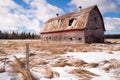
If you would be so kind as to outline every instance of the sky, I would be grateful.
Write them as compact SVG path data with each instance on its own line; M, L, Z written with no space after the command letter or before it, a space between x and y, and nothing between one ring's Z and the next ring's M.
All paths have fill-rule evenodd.
M56 13L60 13L58 14L63 15L65 14L73 11L78 10L78 6L82 6L82 8L85 8L93 5L97 5L100 11L103 16L105 27L106 31L105 34L120 34L120 0L0 0L0 29L1 31L10 32L14 31L21 32L23 31L28 32L33 32L37 34L39 34L41 29L43 26L44 22L51 18L56 17Z

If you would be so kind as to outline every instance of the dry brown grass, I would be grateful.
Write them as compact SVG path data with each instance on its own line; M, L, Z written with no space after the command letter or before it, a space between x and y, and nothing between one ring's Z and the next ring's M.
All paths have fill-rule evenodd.
M84 69L80 68L77 69L72 70L71 69L70 74L73 74L79 77L80 79L81 80L91 80L92 76L100 76L96 74Z
M102 60L104 61L99 62L99 66L105 65L106 63L110 63L110 61L106 60Z
M42 66L47 64L48 65L50 60L53 59L60 59L61 56L60 55L65 53L68 52L73 52L75 51L80 52L103 51L108 51L109 54L112 54L114 50L115 51L119 51L120 49L119 44L117 44L117 45L111 42L110 44L88 44L74 43L70 43L54 42L42 42L39 40L10 40L6 40L6 42L2 41L0 41L0 54L6 54L11 53L11 54L13 53L11 52L16 50L17 54L18 52L25 53L25 44L29 42L31 54L30 55L30 64L33 66L38 65ZM96 63L92 63L86 64L86 62L82 60L76 59L78 60L69 61L65 61L65 57L62 61L63 57L60 61L53 64L51 65L54 67L58 67L71 66L80 67L86 65L92 67L96 67L99 65ZM26 78L31 76L31 73L26 71L25 66L25 59L21 60L17 59L19 60L14 62L13 67L17 73L18 72L19 72L24 75L24 79L28 80ZM86 72L85 71L87 70L75 69L77 70L73 71L76 75L83 77L82 80L85 80L90 79L86 77L91 77L90 73ZM119 64L114 61L112 61L110 66L104 67L103 68L104 70L108 71L112 68L119 68L120 66ZM61 75L57 72L55 72L50 69L46 69L46 72L51 72L49 73L52 74L47 76L51 78L55 75L59 77ZM103 64L104 65L108 63L106 60ZM37 60L36 62L36 58L40 58L39 57L39 55L41 59L37 59L38 61ZM58 55L56 56L54 55ZM38 57L36 57L37 55ZM101 66L100 64L99 66ZM35 52L32 52L33 51ZM47 61L44 61L45 60ZM59 55L59 57L58 56Z
M53 72L56 77L60 77L60 74L57 72L55 71Z
M61 49L57 49L53 48L54 49L50 49L50 51L53 55L56 54L64 54L65 52L65 51Z
M108 54L115 54L110 50L109 49Z
M42 57L42 58L51 56L52 55L48 52L41 52L43 53L39 53L35 56L39 56Z
M103 46L100 46L98 47L99 44L94 44L96 43L92 44L81 44L75 48L77 52L91 52L98 51L102 51L101 47Z
M26 80L34 80L36 79L32 76L31 72L25 69L25 65L16 57L13 58L15 58L15 62L12 64L11 65L12 68L15 73L21 73L23 75L23 79Z
M120 60L112 59L108 61L104 61L100 62L100 63L99 67L104 70L106 71L110 71L110 69L119 69L120 67Z
M0 68L0 73L5 72L5 68Z
M30 66L33 67L39 65L45 65L49 63L49 61L45 60L50 57L48 56L53 56L49 54L51 53L39 53L33 56L30 56L29 60L30 62Z
M47 78L51 78L49 79L53 78L53 72L50 67L46 67L45 70L45 77Z
M87 67L95 68L100 64L96 63L89 63L84 66Z
M115 59L111 59L110 61L112 66L114 66L111 68L116 68L114 69L120 68L120 60Z
M74 66L79 67L85 65L83 64L88 64L86 62L80 59L78 59L71 61L71 64Z
M33 53L29 53L30 58L31 56L35 56L37 54Z
M7 54L4 49L1 49L0 47L0 55L3 54Z
M120 39L105 39L106 42L115 43L120 43Z
M44 65L48 64L48 62L44 60L42 60L36 61L34 60L30 62L30 67L33 67L39 65Z
M44 65L48 64L48 62L43 60L42 59L38 65Z
M51 71L53 70L49 67L46 67L45 70L45 77L51 79L54 77L60 77L60 74L57 72L55 71Z
M82 52L84 50L82 48L78 47L76 49L77 52Z
M34 50L35 52L38 51L47 51L52 53L53 54L63 54L67 52L75 52L73 51L82 52L101 51L105 50L109 50L114 51L112 50L119 51L120 49L120 47L114 47L117 45L111 44L94 44L96 43L92 44L87 44L75 43L71 43L55 42L48 42L37 40L7 40L3 41L0 41L0 44L2 44L2 46L0 46L0 51L1 51L0 53L8 53L12 51L17 52L23 52L24 54L25 50L25 44L28 43L30 44L30 51ZM4 49L2 52L1 49ZM32 57L34 55L33 53ZM116 41L119 41L120 42L119 40Z
M102 68L103 70L108 71L112 68L112 65L108 65L108 66Z
M72 66L72 64L65 61L60 61L62 62L55 62L57 63L50 65L53 67L61 67L68 66Z

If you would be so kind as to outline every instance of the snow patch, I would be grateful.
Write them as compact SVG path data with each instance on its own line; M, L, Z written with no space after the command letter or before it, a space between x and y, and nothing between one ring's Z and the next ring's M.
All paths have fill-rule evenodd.
M15 80L15 76L14 78L10 73L6 72L2 73L0 73L0 80Z
M63 56L67 55L65 56L72 56L74 58L79 58L85 61L86 62L99 62L105 60L113 59L117 59L120 60L120 51L116 51L116 52L113 53L115 54L110 54L103 52L69 52Z

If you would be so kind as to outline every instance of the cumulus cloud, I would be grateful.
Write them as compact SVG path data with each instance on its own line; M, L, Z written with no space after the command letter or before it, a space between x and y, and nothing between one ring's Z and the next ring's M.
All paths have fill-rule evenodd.
M109 17L104 17L105 25L106 31L107 29L106 34L120 34L120 24L119 21L120 23L120 18L114 17L115 18Z
M25 9L23 6L18 4L13 1L15 0L0 0L0 30L5 31L10 31L14 30L17 31L21 31L18 29L22 29L24 27L26 29L31 31L31 30L36 32L40 32L41 27L41 23L43 23L47 20L52 17L54 17L57 12L59 13L63 13L63 10L59 8L48 3L47 2L46 0L24 0L25 3L29 5L30 8L29 9Z
M31 3L31 7L35 9L36 9L36 17L41 20L44 21L48 20L49 18L57 16L56 15L56 13L61 13L62 15L63 11L62 9L52 5L46 2L46 0L33 0Z
M89 6L96 5L97 4L99 8L102 13L105 13L108 12L106 13L111 12L120 12L120 10L117 4L119 4L114 2L116 1L110 0L78 0L80 1L76 0L70 0L72 1L68 4L70 5L74 5L78 7L78 6L82 6L84 8Z
M104 18L106 30L110 30L117 29L120 27L120 18L116 18L106 17Z

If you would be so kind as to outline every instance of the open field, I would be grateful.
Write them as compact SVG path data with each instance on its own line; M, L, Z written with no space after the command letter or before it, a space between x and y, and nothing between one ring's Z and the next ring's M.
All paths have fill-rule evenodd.
M120 39L107 39L105 44L98 44L94 43L90 44L74 43L53 42L45 42L38 40L0 40L0 64L1 62L0 69L0 80L10 80L13 78L16 80L24 80L29 79L27 80L33 79L32 77L36 80L102 80L100 79L107 80L120 80L120 75L116 73L120 73ZM30 58L29 56L30 69L31 73L29 74L26 72L25 67L25 59L26 47L26 43L29 43L29 48ZM4 78L2 75L4 75L9 76ZM8 73L10 74L12 75L8 75ZM31 75L33 76L31 77L30 77ZM118 76L117 77L117 78L114 77ZM15 56L17 57L12 57Z

